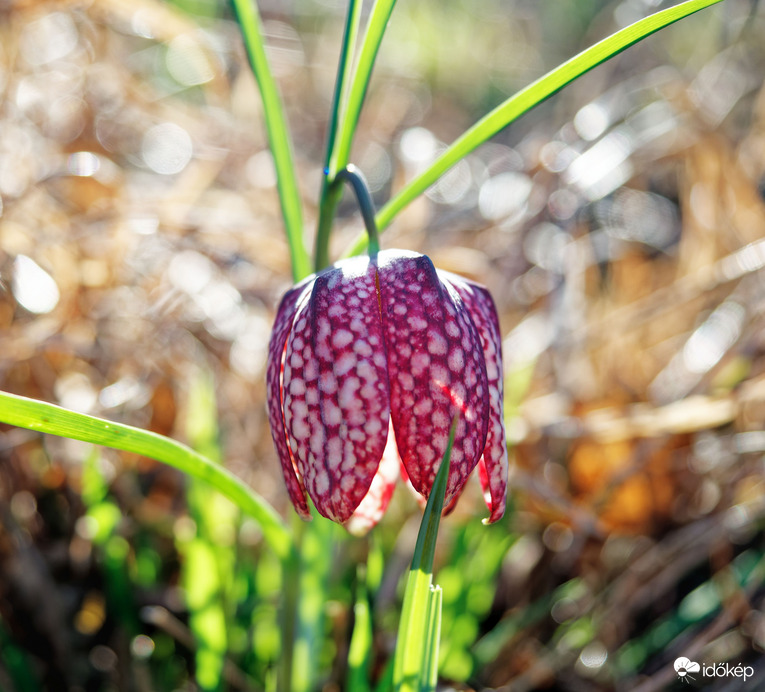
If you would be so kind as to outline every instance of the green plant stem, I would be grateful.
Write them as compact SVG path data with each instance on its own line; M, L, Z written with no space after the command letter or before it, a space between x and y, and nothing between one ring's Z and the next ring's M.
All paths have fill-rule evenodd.
M678 5L652 14L618 31L568 60L512 96L477 122L454 142L426 169L402 188L378 213L376 218L378 230L382 232L404 208L432 185L449 169L483 143L530 110L582 75L643 39L665 27L724 0L689 0ZM360 236L344 254L349 255L359 254L366 246L366 238Z
M441 606L440 595L434 595L432 580L434 555L449 472L451 451L456 430L457 418L452 423L446 450L435 478L422 520L407 581L393 666L394 692L419 692L430 689L429 682L434 675L432 668L437 658L438 640L434 629L440 629L440 613L432 613L431 608Z
M375 212L374 205L368 184L361 171L354 164L350 164L335 176L335 184L339 187L341 183L346 182L351 186L356 196L365 226L367 234L369 255L373 257L380 251L379 238L375 218Z
M275 166L280 200L291 257L293 277L296 282L311 273L311 262L303 238L302 204L297 181L291 142L281 101L265 50L261 21L255 0L231 0L240 25L245 46L263 102L267 135Z
M56 405L0 391L0 422L40 432L101 445L146 456L171 466L198 480L204 481L230 499L245 513L257 521L268 544L282 560L288 559L294 550L292 536L281 518L266 500L223 467L179 442L152 432L65 409Z
M349 86L349 78L352 62L352 54L356 41L360 19L362 2L358 0L350 0L346 19L330 116L321 191L319 203L319 217L316 238L314 270L319 271L329 264L329 240L332 224L342 192L334 184L338 166L336 146L338 127L346 108ZM345 166L348 161L344 161L341 167Z
M334 183L336 174L348 165L353 138L358 124L361 110L368 88L374 63L396 0L375 0L362 41L358 60L349 82L348 77L351 61L349 48L355 40L359 21L360 3L351 0L340 62L331 118L320 205L315 255L315 267L317 271L329 264L329 242L331 227L342 192ZM350 31L353 26L352 42Z
M331 227L334 220L337 207L342 196L342 186L337 186L331 185L326 177L322 187L326 187L326 191L322 192L323 201L319 211L319 219L316 238L315 263L314 263L315 271L319 271L330 264L329 251L329 240L331 232Z

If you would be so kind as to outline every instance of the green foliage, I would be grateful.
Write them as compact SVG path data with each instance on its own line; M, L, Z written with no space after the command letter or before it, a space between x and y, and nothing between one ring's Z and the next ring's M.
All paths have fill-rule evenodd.
M439 526L443 508L452 450L457 423L456 416L452 423L444 455L435 477L429 498L424 511L406 585L393 667L393 685L396 692L428 692L435 689L436 675L440 637L442 599L440 587L432 585L433 565Z
M353 551L341 528L317 516L311 524L289 527L270 504L223 468L213 381L207 373L191 381L187 434L191 447L146 431L0 392L0 422L147 456L180 470L188 476L186 525L174 535L195 658L196 684L203 690L222 690L229 660L234 658L245 672L244 681L262 688L307 692L320 688L337 655L347 644L348 664L344 674L349 690L434 690L439 674L463 683L500 655L512 641L547 620L552 605L587 589L579 579L570 581L505 617L487 632L502 566L518 538L503 524L487 528L475 522L456 527L448 559L438 573L439 587L433 587L433 562L454 430L427 506L407 580L394 661L374 661L377 634L394 634L375 622L375 604L388 569L381 545L394 542L378 533L371 538L366 569L348 570ZM276 168L280 201L295 281L328 264L330 234L341 192L335 178L348 166L362 107L395 0L375 0L362 31L362 1L350 0L329 121L314 261L306 248L302 206L292 142L275 79L268 63L258 7L252 0L232 0L262 99L265 125ZM401 188L376 216L381 231L453 166L508 125L578 77L656 31L722 0L690 0L641 20L594 45L511 96L464 133L427 168ZM88 535L100 559L110 611L130 638L141 634L135 593L163 579L160 554L141 531L129 537L121 531L123 513L100 469L101 457L95 449L83 462L82 493ZM648 658L721 609L728 585L710 579L686 596L676 610L616 653L616 671L636 674ZM600 626L597 612L586 611L555 625L552 647L573 655L592 642ZM39 690L29 658L12 641L0 620L0 659L20 692ZM157 632L152 670L158 689L173 689L184 677L173 637ZM589 23L596 8L593 2L568 2L548 8L553 35L567 32L567 22ZM749 550L735 560L729 576L734 587L746 589L763 579L763 556ZM516 371L507 386L508 416L514 414L528 387L533 366L529 364ZM262 533L263 543L245 551L237 540L248 526ZM338 596L340 615L353 625L335 626L328 616L329 595ZM214 15L214 3L178 2L189 11ZM457 56L470 46L467 31L448 46ZM339 588L335 583L351 572L357 574L353 598L349 577ZM351 252L361 251L366 241L358 241ZM427 39L433 43L441 39L437 31Z
M235 602L234 590L237 570L236 539L239 528L239 513L235 505L218 493L211 493L204 483L191 479L187 492L188 511L194 527L185 535L177 536L176 542L182 561L181 581L189 611L189 626L196 643L196 676L199 688L211 692L221 689L226 655L229 647L228 637L233 627L230 604ZM187 419L187 436L196 451L215 462L220 463L221 453L218 442L217 409L212 378L209 373L198 373L190 382Z
M283 521L272 507L252 489L246 486L224 468L182 444L169 438L144 430L65 409L48 403L0 392L0 420L6 423L40 432L88 442L143 455L163 462L215 488L225 495L244 512L253 517L259 524L272 549L279 555L286 558L293 548L292 538Z
M341 528L315 513L310 524L300 526L300 559L288 576L295 591L289 591L288 596L296 601L295 635L292 640L294 649L294 665L292 675L292 689L296 692L307 692L314 688L317 678L316 671L320 667L318 663L325 647L330 643L324 635L324 622L329 573L332 565L335 546L342 539Z
M359 566L356 587L356 597L353 612L353 631L350 642L348 656L348 668L347 689L362 692L370 692L370 660L373 649L373 624L363 569Z
M333 185L335 178L350 162L351 146L371 77L373 67L396 0L379 0L374 3L359 50L358 59L354 67L353 60L361 6L361 1L350 0L345 34L339 62L334 101L330 116L330 126L328 136L317 236L315 268L319 270L329 264L328 246L332 222L342 190Z
M467 523L456 533L451 553L438 573L438 580L444 592L444 605L442 631L442 647L440 659L440 670L445 677L458 681L466 681L474 674L476 663L472 650L480 632L481 624L488 615L492 605L497 577L505 555L517 538L501 523L488 527L478 523Z

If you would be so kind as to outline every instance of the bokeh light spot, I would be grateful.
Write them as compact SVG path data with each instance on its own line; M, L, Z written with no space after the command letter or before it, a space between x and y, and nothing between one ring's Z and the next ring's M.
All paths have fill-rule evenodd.
M193 148L191 137L185 129L173 123L162 123L149 129L144 136L142 144L142 157L145 164L154 172L165 175L172 175L181 172L188 164L192 158Z
M60 294L58 287L54 279L33 260L25 255L20 255L15 259L12 286L13 294L20 305L30 312L37 314L45 314L51 312L59 302Z

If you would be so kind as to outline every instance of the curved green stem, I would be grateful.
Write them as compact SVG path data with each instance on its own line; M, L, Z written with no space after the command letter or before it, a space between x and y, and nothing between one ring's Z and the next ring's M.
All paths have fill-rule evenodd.
M365 226L368 238L368 252L371 258L379 252L379 236L377 228L374 205L367 181L360 170L354 164L350 164L338 173L333 181L333 185L347 182L353 189L357 199Z
M342 192L342 186L333 186L325 176L322 186L322 202L319 208L319 215L316 239L314 269L318 272L330 264L329 253L329 242L332 224Z

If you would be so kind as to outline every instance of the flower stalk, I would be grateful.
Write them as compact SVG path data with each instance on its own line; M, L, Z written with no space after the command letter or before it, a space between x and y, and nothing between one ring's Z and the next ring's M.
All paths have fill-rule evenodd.
M376 214L374 204L368 184L362 172L354 164L350 164L338 173L333 184L339 185L344 182L349 184L355 193L367 234L368 238L368 253L369 257L375 257L380 250L379 237L376 221Z

